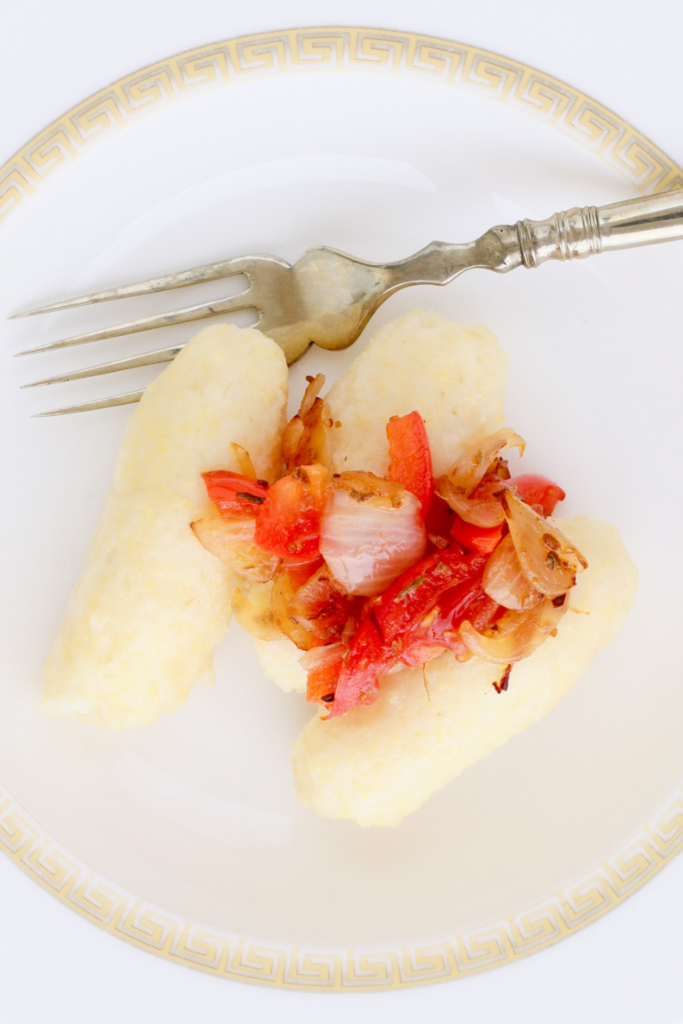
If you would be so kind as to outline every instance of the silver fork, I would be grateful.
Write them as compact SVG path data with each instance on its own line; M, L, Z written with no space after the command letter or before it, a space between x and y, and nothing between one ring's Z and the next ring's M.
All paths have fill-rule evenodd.
M53 303L13 315L24 317L134 296L160 292L242 274L249 279L248 289L229 298L207 302L85 333L18 353L23 355L68 347L254 307L259 315L258 328L281 345L289 364L299 359L312 342L325 349L344 349L355 341L381 303L397 290L416 284L445 285L466 270L479 267L503 274L521 265L531 269L550 259L583 258L606 251L683 238L683 188L602 207L573 208L542 221L523 220L516 224L493 227L475 241L461 244L434 242L405 260L387 264L371 263L327 247L309 249L293 266L278 258L266 255L238 257L178 273ZM36 381L24 388L59 383L172 360L184 345L176 345ZM137 402L145 391L140 390L37 414L47 416L105 408Z

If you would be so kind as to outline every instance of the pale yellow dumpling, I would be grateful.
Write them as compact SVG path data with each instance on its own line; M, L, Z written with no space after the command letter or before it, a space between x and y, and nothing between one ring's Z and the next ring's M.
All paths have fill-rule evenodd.
M112 487L101 513L82 576L72 596L63 623L47 663L44 711L76 715L87 721L118 728L149 724L163 712L178 711L197 681L213 682L212 649L226 633L230 618L230 598L237 580L223 563L203 549L189 526L210 508L200 473L217 468L239 470L229 444L238 443L249 451L260 478L272 478L279 469L279 443L286 416L287 368L281 348L257 331L218 324L202 331L148 388L127 427L117 462Z

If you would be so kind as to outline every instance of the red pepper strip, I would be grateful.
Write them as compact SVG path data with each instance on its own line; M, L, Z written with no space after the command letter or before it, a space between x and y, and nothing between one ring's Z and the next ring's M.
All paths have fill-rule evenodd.
M326 472L323 466L314 465L299 468L292 474L282 478L270 487L258 515L254 539L256 544L268 552L285 557L293 557L300 561L316 557L319 551L319 526L324 504L324 484Z
M254 481L245 476L228 471L218 470L202 474L209 498L214 502L219 510L224 513L252 511L254 516L264 502L268 492L268 483Z
M373 614L385 641L390 644L395 640L401 639L410 628L418 622L430 611L444 591L483 572L488 557L480 554L464 554L462 549L453 547L434 554L407 570L383 592L378 602L373 608Z
M466 549L482 553L490 554L500 542L504 524L488 528L465 522L458 515L454 514L450 532L452 537Z
M396 662L396 656L383 640L373 620L368 618L362 624L352 641L348 653L343 661L335 692L335 698L331 706L329 718L341 716L361 704L365 705L373 703L379 695L378 679Z
M431 455L426 431L423 419L416 410L405 416L391 418L386 427L387 436L389 441L390 463L388 475L389 480L400 483L421 501L423 519L427 518L433 491Z
M524 474L507 480L508 485L516 488L519 497L531 506L537 505L542 508L544 517L552 514L557 503L563 501L566 495L562 488L546 477L535 474Z
M342 644L333 645L336 649L330 657L321 659L320 663L308 671L307 680L306 701L328 707L333 701L341 668L344 649Z

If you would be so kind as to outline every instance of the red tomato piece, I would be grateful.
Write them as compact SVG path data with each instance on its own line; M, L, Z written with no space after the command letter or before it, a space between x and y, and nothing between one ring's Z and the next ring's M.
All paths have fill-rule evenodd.
M379 695L379 678L400 660L410 667L423 664L449 648L459 655L467 651L457 633L461 622L467 619L480 631L493 621L501 609L481 588L481 578L485 559L479 558L476 563L471 559L470 565L477 575L449 588L442 594L431 615L424 616L401 638L390 642L383 638L372 618L365 618L353 639L345 657L337 655L309 674L310 694L307 699L320 703L331 704L330 717L338 717L358 706L374 703ZM334 702L329 701L329 693L334 693Z
M440 597L431 613L414 626L405 639L405 645L401 660L411 666L421 664L433 657L432 651L436 648L438 653L447 648L458 654L465 654L467 649L458 634L459 627L466 618L479 632L492 622L501 610L499 605L484 592L481 583L482 568L473 579L467 580L445 591Z
M389 441L390 463L388 475L389 480L400 483L421 501L423 519L426 519L433 493L433 482L431 456L428 439L423 419L416 410L407 415L390 419L386 427L387 436Z
M378 679L396 660L396 656L383 640L373 620L369 617L362 624L353 638L347 654L342 663L329 718L341 716L361 704L365 705L373 703L379 695Z
M459 548L454 547L429 556L402 574L382 595L372 611L385 640L389 643L401 639L408 630L431 610L444 591L483 572L487 558L480 554L466 554Z
M431 614L422 615L402 636L389 640L383 636L372 618L366 618L353 638L347 655L341 662L334 700L329 717L338 717L358 706L373 703L379 695L379 679L399 660L410 666L421 665L449 648L458 654L467 652L458 635L459 625L467 618L479 630L484 629L500 611L499 606L485 594L481 586L481 579L486 558L467 556L469 572L474 575L443 591ZM324 686L330 687L330 676L324 675Z
M431 502L425 524L429 544L439 550L451 545L452 539L450 532L453 521L454 513L446 501L438 495L433 493Z
M433 643L416 639L403 651L400 659L407 667L416 667L424 664L446 652L449 648L441 644Z
M268 492L268 484L264 481L254 481L240 474L222 470L202 473L209 498L215 503L220 512L227 514L238 512L242 514L249 511L256 515L260 507L264 502Z
M400 660L410 666L422 664L449 648L459 655L467 652L458 635L459 624L467 618L479 630L484 628L500 613L499 605L485 594L481 586L481 579L487 559L486 555L450 550L430 557L417 564L379 598L377 603L367 602L368 615L362 621L342 661L329 717L338 717L360 705L373 703L379 695L379 678ZM326 695L331 692L331 675L321 675L321 686L327 687ZM399 582L403 589L395 588Z
M319 551L319 530L324 501L324 481L327 474L323 466L299 467L293 474L283 477L270 487L258 514L254 539L256 544L265 550L283 557L293 557L301 561L316 557Z
M548 516L552 514L557 503L563 501L566 496L564 490L548 478L538 474L525 474L511 478L507 483L511 486L515 487L520 498L530 505L539 505L543 511L543 515Z
M313 641L313 646L326 645L340 640L348 619L358 610L359 599L348 596L333 579L327 566L323 563L319 569L297 590L290 605L290 613L299 624L309 632Z
M316 554L309 560L283 558L282 567L289 577L295 589L298 589L304 585L323 564L322 556Z
M458 515L454 514L450 530L451 536L466 549L489 554L495 549L501 539L504 524L488 528L465 522Z

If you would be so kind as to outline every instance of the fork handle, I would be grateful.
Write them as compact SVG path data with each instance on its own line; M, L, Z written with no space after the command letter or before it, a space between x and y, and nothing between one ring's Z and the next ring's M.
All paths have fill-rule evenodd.
M620 249L683 238L683 187L671 191L600 207L575 208L555 214L545 221L522 220L516 226L522 262L529 269L551 259L564 260L583 258L612 249Z

